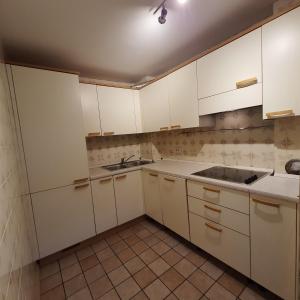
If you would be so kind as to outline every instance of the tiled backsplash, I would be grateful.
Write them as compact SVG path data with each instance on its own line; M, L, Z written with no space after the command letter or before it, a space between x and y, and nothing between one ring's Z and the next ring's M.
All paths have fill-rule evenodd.
M13 112L6 71L4 64L0 64L0 300L25 299L39 299L39 275L37 266L34 262L37 258L37 245L33 220L30 194L26 193L27 187L27 180L24 169L25 164L23 158L23 152L21 148L21 142L18 138L19 133L16 120L16 116Z
M137 159L140 157L157 160L162 158L166 158L225 164L231 166L235 165L246 166L250 166L275 169L278 172L285 173L284 165L289 159L296 158L300 158L300 117L289 118L272 121L263 121L261 107L257 107L244 110L220 114L216 115L216 123L215 128L209 130L205 130L197 128L186 130L178 130L166 132L151 133L147 134L91 138L87 139L87 146L90 166L102 165L114 163L120 161L121 157L128 156L135 154Z

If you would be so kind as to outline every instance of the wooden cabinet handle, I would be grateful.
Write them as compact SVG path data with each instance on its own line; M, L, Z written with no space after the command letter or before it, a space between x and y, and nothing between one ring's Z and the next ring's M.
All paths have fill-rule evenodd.
M89 183L84 183L86 184L77 185L76 184L75 189L79 189L84 188L89 186Z
M272 112L266 113L267 118L272 119L270 118L275 118L284 117L293 116L295 115L292 109L287 109L287 110Z
M150 173L149 174L149 175L154 177L158 177L158 174Z
M211 192L220 193L220 190L213 189L211 188L203 187L204 190L207 191Z
M164 178L164 180L171 182L175 182L175 180L174 179Z
M120 175L122 176L117 176L116 179L118 180L123 179L127 177L127 175Z
M72 182L75 184L78 184L83 183L87 181L88 181L89 178L82 178L80 179L76 179Z
M238 89L247 87L252 85L257 84L258 81L256 77L252 77L254 78L251 78L244 80L236 82L236 88Z
M215 212L221 213L223 211L220 209L214 208L207 205L204 205L204 207Z
M221 233L223 230L220 228L218 228L208 223L205 223L205 226L211 229Z
M168 127L162 127L161 126L160 131L164 131L168 130Z
M109 182L113 179L111 178L107 178L105 179L99 180L100 183L104 183Z
M114 135L114 132L103 132L103 136L109 136Z
M262 200L252 198L252 201L256 203L268 206L279 208L280 206L280 204L267 202Z
M181 127L181 125L175 125L171 126L171 129L180 129Z
M102 134L99 132L94 132L92 133L88 133L88 137L92 137L99 136Z

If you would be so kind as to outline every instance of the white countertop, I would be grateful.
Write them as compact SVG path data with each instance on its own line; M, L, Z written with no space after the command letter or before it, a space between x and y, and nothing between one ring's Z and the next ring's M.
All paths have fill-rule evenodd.
M235 189L261 195L295 202L299 202L299 176L280 174L275 174L275 176L266 176L254 183L249 185L236 183L202 177L191 175L191 174L208 168L217 165L210 163L202 163L189 161L169 160L163 160L151 164L114 171L108 171L101 167L90 168L90 176L91 180L116 175L136 170L143 169L154 171L168 175L175 176L188 179ZM269 169L242 167L234 167L237 168L246 169L267 172L271 174L273 170Z

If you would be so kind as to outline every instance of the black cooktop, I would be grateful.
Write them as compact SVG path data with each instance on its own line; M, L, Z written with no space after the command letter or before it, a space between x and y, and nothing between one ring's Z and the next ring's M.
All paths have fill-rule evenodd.
M213 167L191 174L192 175L204 177L221 180L238 183L250 184L254 182L260 178L268 174L269 173L263 172L253 171L249 170L233 168L215 166L217 167Z

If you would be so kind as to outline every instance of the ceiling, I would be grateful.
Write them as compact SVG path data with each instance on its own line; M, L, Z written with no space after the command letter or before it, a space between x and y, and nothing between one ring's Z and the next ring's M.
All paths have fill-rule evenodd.
M159 0L28 0L24 1L16 0L0 0L0 36L7 59L17 62L41 65L51 67L64 68L79 71L81 76L85 77L132 83L137 83L146 76L155 76L164 72L196 54L214 45L266 17L272 14L272 4L275 0L189 0L184 4L179 4L177 0L168 0L166 5L168 12L166 24L160 25L157 20L158 15L153 16L153 11L160 2Z

